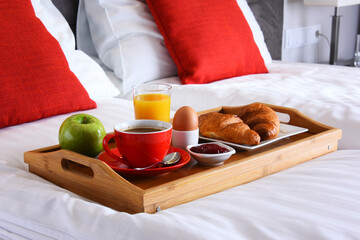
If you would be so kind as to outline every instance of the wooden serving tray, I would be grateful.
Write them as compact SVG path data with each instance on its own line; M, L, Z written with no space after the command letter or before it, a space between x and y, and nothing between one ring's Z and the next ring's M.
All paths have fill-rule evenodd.
M84 197L119 211L124 211L130 213L137 213L142 212L151 213L197 199L238 185L246 183L288 168L317 157L337 150L338 141L341 137L342 131L322 124L313 120L294 109L265 104L277 112L287 114L289 118L289 124L309 129L307 132L292 136L250 151L239 150L221 165L212 167L198 165L196 161L192 159L188 164L181 168L162 176L143 178L127 178L118 174L106 164L100 160L67 150L61 149L58 145L31 151L24 153L24 160L29 166L29 171L38 175L60 186ZM237 107L221 107L200 112L197 115L209 112L237 113Z

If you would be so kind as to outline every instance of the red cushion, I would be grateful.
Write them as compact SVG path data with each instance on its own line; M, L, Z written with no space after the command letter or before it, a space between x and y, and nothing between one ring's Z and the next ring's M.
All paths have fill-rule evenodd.
M226 78L250 74L261 73L267 73L268 71L258 48L253 38L252 32L241 10L237 4L236 0L147 0L148 5L162 35L169 52L178 68L178 74L183 84L194 83L207 83Z
M67 113L79 110L83 110L96 107L96 103L90 99L87 92L74 74L70 71L69 66L58 42L48 32L40 20L36 17L30 0L12 0L10 1L0 1L0 76L1 80L0 103L0 128L30 121L59 114Z

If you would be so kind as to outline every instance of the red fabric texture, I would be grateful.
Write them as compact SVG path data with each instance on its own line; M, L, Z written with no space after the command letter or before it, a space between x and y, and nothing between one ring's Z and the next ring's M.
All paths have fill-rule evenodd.
M75 111L88 109L96 107L96 103L90 99L87 92L74 74L70 71L69 66L59 44L46 29L40 20L36 17L30 0L13 0L9 1L0 1L0 74L1 80L0 103L0 128L27 122L51 116Z
M169 52L178 68L178 74L183 84L198 83L207 83L227 78L250 74L264 73L268 72L263 59L257 46L253 38L252 32L240 8L237 4L236 0L227 0L223 1L215 0L147 0L148 5L152 14L165 41L166 46Z

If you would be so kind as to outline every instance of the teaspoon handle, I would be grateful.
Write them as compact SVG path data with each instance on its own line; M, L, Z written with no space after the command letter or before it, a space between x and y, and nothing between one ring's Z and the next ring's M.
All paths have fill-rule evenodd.
M141 168L134 168L134 170L144 170L152 167L157 165L161 163L162 162L158 162L156 163L155 163L149 166Z

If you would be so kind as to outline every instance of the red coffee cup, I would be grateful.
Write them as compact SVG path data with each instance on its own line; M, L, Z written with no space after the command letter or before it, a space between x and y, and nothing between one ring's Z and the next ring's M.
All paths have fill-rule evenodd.
M133 120L133 121L116 124L114 128L114 132L106 135L103 140L103 147L106 152L115 159L133 168L140 168L149 166L158 162L161 162L167 153L170 147L172 132L172 126L170 123L156 120ZM109 149L108 143L111 138L115 138L116 145L120 153L120 157L116 155Z

